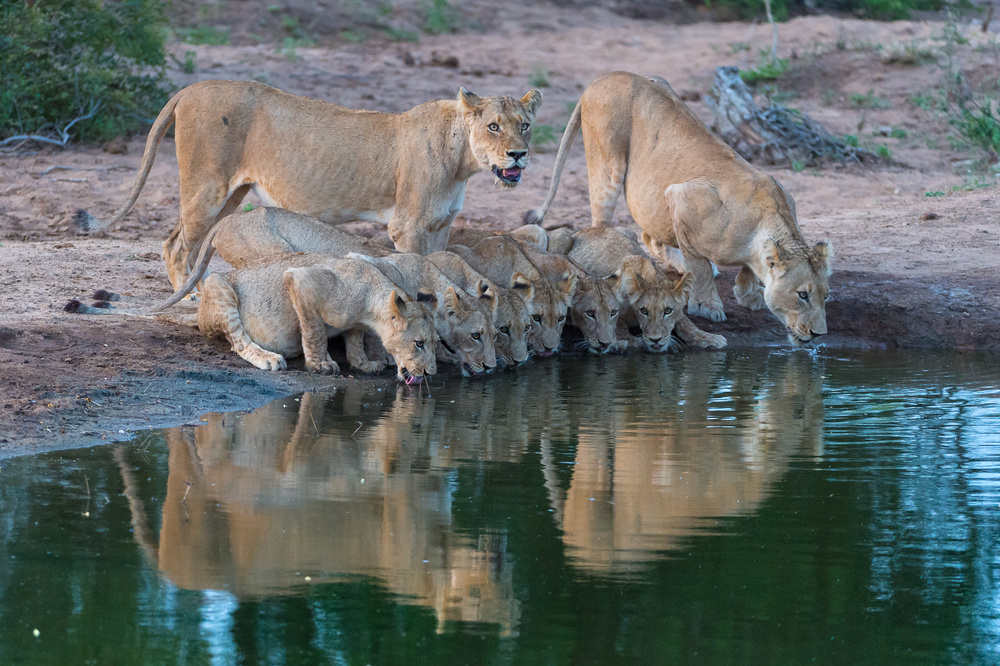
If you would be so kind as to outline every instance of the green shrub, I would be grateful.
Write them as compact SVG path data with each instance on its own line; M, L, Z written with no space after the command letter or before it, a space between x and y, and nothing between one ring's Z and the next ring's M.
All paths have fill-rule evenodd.
M162 3L156 0L49 0L32 3L3 0L0 4L0 138L21 134L53 134L98 105L99 110L93 117L75 124L71 132L80 139L98 141L134 132L147 124L147 119L155 116L167 99L166 89L164 35L165 17Z
M456 28L459 17L458 13L449 4L448 0L432 0L426 8L424 30L431 34L444 34L454 32Z
M978 102L970 99L961 101L959 107L952 112L951 123L959 134L973 145L984 150L995 161L1000 153L1000 117L993 112L993 105L988 99Z
M772 13L776 21L784 21L791 16L800 15L807 11L836 12L850 13L866 18L888 20L909 18L909 11L938 10L945 6L944 0L816 0L807 6L806 0L772 0ZM706 7L727 7L742 18L750 19L763 17L765 13L763 0L703 0Z
M745 70L740 70L739 74L746 84L751 85L761 81L769 81L777 79L788 71L790 64L789 59L778 59L771 63L765 63L755 69Z

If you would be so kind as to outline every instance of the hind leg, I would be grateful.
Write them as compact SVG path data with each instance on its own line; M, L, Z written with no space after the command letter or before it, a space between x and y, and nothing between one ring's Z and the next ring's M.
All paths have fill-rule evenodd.
M203 281L203 299L199 307L197 316L198 328L208 337L225 337L239 356L256 367L266 370L284 370L287 366L284 357L266 350L255 343L246 331L240 318L238 298L227 278L214 272Z
M333 320L327 311L329 294L336 293L337 277L329 270L320 266L315 267L295 268L286 270L283 277L284 284L299 320L303 353L307 370L319 374L340 374L339 365L329 356L328 343L327 320Z
M747 267L743 266L736 278L733 290L734 294L741 305L751 310L762 310L766 305L764 300L763 287L760 281L752 271Z
M601 161L596 157L592 157L592 151L587 151L587 163L589 184L589 192L592 216L592 227L612 226L614 212L619 197L624 187L627 163L624 159L616 159Z
M250 189L250 185L242 185L231 192L225 178L220 174L197 173L197 180L182 168L180 217L178 223L163 245L163 255L167 268L168 275L175 289L184 284L190 271L190 261L199 248L201 241L216 221L235 211Z

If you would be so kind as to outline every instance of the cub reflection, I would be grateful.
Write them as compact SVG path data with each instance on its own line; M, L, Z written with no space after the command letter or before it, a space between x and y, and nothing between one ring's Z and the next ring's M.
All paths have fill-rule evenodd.
M165 577L184 589L226 589L240 598L297 593L309 575L312 583L362 576L377 576L392 593L434 609L440 632L444 622L460 620L499 624L504 634L515 633L520 611L512 592L511 566L502 535L487 534L475 541L454 531L448 472L429 443L434 404L426 400L404 398L371 388L354 386L332 395L310 394L274 402L248 415L209 414L203 427L167 431L169 474L158 544L153 544L138 502L130 498L137 541ZM129 469L121 460L127 495L134 492Z
M798 353L770 359L766 369L731 364L726 356L692 355L679 364L661 366L658 374L644 374L632 405L642 405L613 426L581 422L571 480L565 494L550 487L550 498L573 564L582 568L624 576L642 562L662 557L655 552L680 548L688 537L714 529L714 519L754 512L788 468L794 454L818 455L822 440L822 371L810 356Z

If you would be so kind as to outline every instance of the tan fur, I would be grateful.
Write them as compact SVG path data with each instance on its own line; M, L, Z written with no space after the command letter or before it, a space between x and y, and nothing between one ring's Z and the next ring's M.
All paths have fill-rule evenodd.
M522 298L506 287L502 287L476 271L463 259L455 253L444 251L428 255L427 259L433 263L455 284L471 294L479 294L480 302L488 305L492 313L492 321L494 329L496 353L499 361L505 365L517 365L525 362L529 357L528 336L531 329L531 320L526 306Z
M456 100L429 101L401 114L359 111L287 93L255 82L205 81L184 88L171 99L157 117L148 137L142 165L125 204L105 223L80 210L76 221L85 230L98 230L119 221L134 204L146 180L160 142L169 127L175 124L176 150L180 175L180 220L163 247L168 273L175 288L183 284L189 269L189 257L215 222L236 210L251 188L266 202L334 224L355 220L368 220L386 223L398 249L424 254L444 249L451 223L463 204L466 180L477 172L493 169L498 184L514 187L527 160L532 123L542 95L533 89L519 100L511 97L478 97L462 88ZM500 178L500 169L512 170L510 179Z
M490 310L476 302L472 296L449 280L433 263L423 256L411 253L399 253L379 258L373 258L351 253L349 257L366 260L380 270L388 279L419 300L418 293L427 288L438 297L434 313L435 327L439 337L438 358L458 365L466 375L474 375L493 369L497 364Z
M278 208L262 207L251 211L235 213L224 218L213 227L203 240L190 275L171 297L153 308L159 310L174 304L193 289L204 273L213 254L217 254L236 269L253 262L263 261L281 254L297 252L314 252L335 256L344 256L352 252L374 257L380 257L395 252L365 238L326 225L310 217Z
M207 335L227 338L238 355L260 369L277 370L286 368L285 358L304 354L307 370L322 374L336 374L340 369L327 352L328 337L355 330L371 330L378 334L385 348L395 358L399 379L407 379L436 373L435 346L437 339L430 313L424 306L411 299L369 263L355 259L333 258L321 254L295 253L245 267L227 274L212 273L204 281L197 319L199 329ZM348 344L348 359L353 367L371 369L365 353Z
M532 224L522 226L510 231L475 229L464 227L452 227L448 242L449 245L461 245L470 247L483 240L498 235L509 235L519 242L529 242L543 250L548 250L548 234L542 227Z
M535 353L542 357L558 352L561 344L561 336L575 287L576 275L568 270L556 284L549 282L525 254L518 242L508 236L496 236L481 241L471 248L456 245L449 248L468 262L473 269L499 284L508 285L517 294L523 298L532 321L529 341Z
M592 353L604 353L623 349L617 342L616 331L622 305L617 294L621 284L622 275L620 271L601 277L592 275L564 255L542 251L530 243L521 243L521 250L539 269L545 278L554 284L558 284L568 272L576 276L575 286L570 305L570 322L580 330L584 337L584 349Z
M712 264L742 267L734 291L740 304L755 310L767 306L786 325L793 342L806 342L827 331L825 308L832 255L828 242L807 246L796 221L794 201L776 180L752 166L718 138L692 113L661 78L615 72L598 77L584 92L562 138L548 195L542 207L526 215L526 222L540 224L553 200L568 150L581 126L585 144L593 226L609 226L618 197L624 189L628 210L642 229L651 250L659 253L674 248L663 260L693 275L688 314L720 321L726 318L714 283Z
M568 257L593 274L621 273L617 294L621 303L627 304L618 329L618 337L623 340L632 340L627 327L638 325L643 333L633 344L652 352L666 352L671 346L671 335L675 330L683 341L693 346L719 348L725 347L727 343L723 336L700 331L682 311L691 285L687 275L675 284L644 255L642 248L634 238L609 227L593 227L575 233Z

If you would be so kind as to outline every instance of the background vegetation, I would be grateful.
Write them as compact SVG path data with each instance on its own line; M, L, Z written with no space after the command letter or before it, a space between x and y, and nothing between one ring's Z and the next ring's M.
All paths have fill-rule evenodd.
M164 6L159 0L50 0L32 3L20 0L0 0L0 138L23 134L59 135L70 123L96 109L92 117L72 125L73 137L84 140L99 141L138 130L148 124L146 119L154 117L167 98L168 81L165 76L164 30L166 22Z

